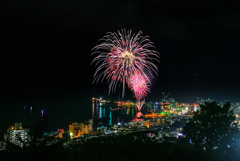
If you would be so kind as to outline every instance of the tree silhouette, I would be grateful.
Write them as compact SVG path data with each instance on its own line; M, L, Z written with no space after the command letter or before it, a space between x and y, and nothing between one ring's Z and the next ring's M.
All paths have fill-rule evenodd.
M193 145L203 147L204 149L211 150L215 148L226 147L228 146L228 142L224 142L224 140L228 140L227 137L234 131L235 127L233 127L233 122L235 118L233 111L230 106L230 103L226 103L223 107L219 106L216 102L207 103L207 101L204 105L200 105L200 111L195 112L194 116L190 119L187 121L186 125L183 130L183 133L186 137L186 141L192 143Z

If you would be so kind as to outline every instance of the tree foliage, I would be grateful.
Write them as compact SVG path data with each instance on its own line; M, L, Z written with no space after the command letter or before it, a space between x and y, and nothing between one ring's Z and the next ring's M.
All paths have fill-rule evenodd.
M235 118L233 111L233 109L231 109L230 103L226 103L223 107L219 106L216 102L207 103L207 101L204 105L200 105L200 110L195 113L193 117L189 119L184 128L183 132L186 137L186 140L196 146L199 146L205 148L203 149L211 150L215 148L225 147L229 147L228 143L223 141L225 140L229 140L228 138L236 129L233 125Z

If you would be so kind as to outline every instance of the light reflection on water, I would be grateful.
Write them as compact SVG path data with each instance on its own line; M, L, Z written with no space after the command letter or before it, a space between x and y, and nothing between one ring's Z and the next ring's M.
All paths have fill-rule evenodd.
M120 123L127 123L134 120L137 122L137 121L142 120L140 117L141 116L147 112L155 112L157 109L158 111L158 105L154 105L150 107L146 106L143 108L141 112L138 111L136 106L130 106L126 105L120 106L119 104L115 103L102 103L96 101L92 103L92 118L94 121L94 126L111 126Z
M134 119L135 120L137 121L139 119L135 117L139 117L141 116L140 113L142 112L137 112L137 108L132 106L119 106L112 104L113 105L109 105L111 104L97 103L96 102L92 104L92 119L94 119L95 126L107 126L107 125L111 126L120 122L121 123L127 123Z
M135 120L137 122L141 120L143 119L139 119L141 115L142 116L143 115L142 112L137 112L134 118L132 119Z

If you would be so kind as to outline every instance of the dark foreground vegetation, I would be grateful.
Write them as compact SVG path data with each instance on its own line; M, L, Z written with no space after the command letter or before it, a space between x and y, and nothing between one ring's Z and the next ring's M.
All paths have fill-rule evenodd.
M138 139L131 134L131 135L120 136L116 137L103 137L89 140L84 143L80 143L72 145L65 147L60 142L56 144L49 146L36 146L32 145L28 147L22 149L16 146L10 144L7 148L7 151L0 152L0 161L14 161L16 160L21 161L82 161L80 160L89 161L147 161L151 160L168 161L226 161L240 161L240 155L235 151L225 153L221 151L205 151L200 148L179 143L168 143L170 142L157 143L151 142L149 138L143 138L144 135L139 135Z

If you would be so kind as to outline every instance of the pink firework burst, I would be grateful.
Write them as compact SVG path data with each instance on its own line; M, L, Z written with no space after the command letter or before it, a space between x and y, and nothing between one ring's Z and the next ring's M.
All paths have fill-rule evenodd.
M152 72L157 73L158 67L154 64L154 60L158 61L159 53L150 48L154 48L154 44L150 41L148 36L143 37L140 30L136 35L132 34L131 30L125 31L127 30L122 30L115 33L109 32L101 39L102 43L93 48L94 52L91 54L97 54L92 63L96 62L97 69L95 73L93 82L98 82L102 77L102 81L106 78L109 84L109 92L114 92L118 83L123 83L123 88L122 97L124 96L125 84L129 82L130 76L137 72L144 73L144 75L148 74L152 76Z
M137 100L143 99L146 95L147 97L148 92L150 92L150 88L147 86L149 86L148 84L148 80L146 76L143 73L137 72L131 76L129 81L129 85L130 89L134 92L134 95Z

